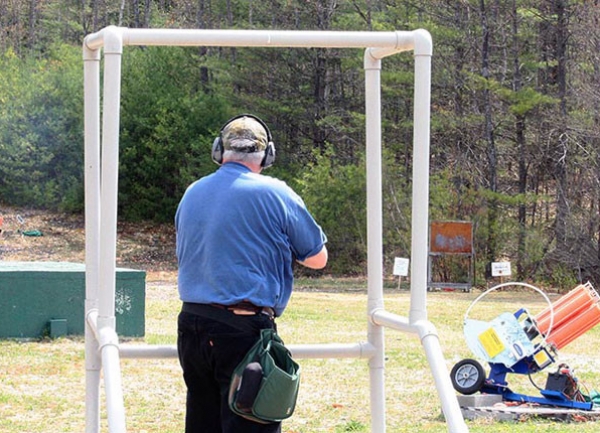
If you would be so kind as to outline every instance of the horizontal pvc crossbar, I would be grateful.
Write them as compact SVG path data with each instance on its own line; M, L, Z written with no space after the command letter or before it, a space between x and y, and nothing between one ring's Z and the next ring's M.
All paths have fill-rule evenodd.
M88 35L85 39L84 44L87 49L94 51L110 45L115 39L123 45L139 46L143 45L164 46L208 46L231 47L278 47L287 48L300 47L323 48L367 48L371 47L390 48L395 52L413 50L417 46L422 45L415 41L421 36L430 40L429 35L418 31L370 32L346 31L288 31L266 30L212 30L190 29L133 29L110 26L98 32ZM430 51L431 42L423 44L426 50Z
M295 345L287 345L294 358L300 359L315 358L371 358L376 352L375 347L367 342L362 343L348 344L317 344ZM141 345L123 344L119 346L120 357L133 359L148 358L177 358L178 354L176 345Z

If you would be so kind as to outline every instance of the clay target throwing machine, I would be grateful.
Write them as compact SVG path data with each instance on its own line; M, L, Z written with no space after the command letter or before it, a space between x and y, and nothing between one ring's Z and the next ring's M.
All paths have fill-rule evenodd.
M464 395L470 395L479 392L485 394L500 394L504 401L538 404L584 410L591 410L594 404L581 393L578 381L572 369L565 364L559 364L556 371L548 374L545 389L536 386L542 396L531 396L514 392L510 388L506 379L509 374L528 375L532 383L531 374L539 372L549 367L557 361L558 351L600 323L600 296L589 282L578 286L552 303L540 289L524 283L512 283L500 284L488 290L474 300L466 312L464 322L464 331L467 344L475 356L488 362L490 371L486 378L483 366L476 359L463 359L456 364L451 371L451 380L455 390ZM544 297L548 305L543 311L533 317L525 307L513 313L507 312L502 313L489 322L469 318L470 311L483 297L495 290L510 285L519 285L534 289Z

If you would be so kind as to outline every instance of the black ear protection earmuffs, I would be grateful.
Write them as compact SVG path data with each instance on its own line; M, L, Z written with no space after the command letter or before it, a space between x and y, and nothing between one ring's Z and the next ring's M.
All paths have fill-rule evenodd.
M229 119L221 128L219 134L213 143L211 156L215 164L222 165L224 149L222 138L222 134L224 130L230 123L239 118L248 117L255 120L263 127L266 132L268 141L264 157L261 162L261 168L269 168L274 163L275 157L275 149L271 133L267 125L258 117L251 114L242 114Z

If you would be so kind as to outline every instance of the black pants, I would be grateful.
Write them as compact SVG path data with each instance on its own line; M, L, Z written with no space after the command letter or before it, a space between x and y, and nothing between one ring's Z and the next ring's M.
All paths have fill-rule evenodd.
M273 319L265 315L239 316L231 312L206 305L185 303L178 317L178 353L187 389L185 433L279 433L281 429L280 423L262 424L253 422L237 415L230 410L228 404L228 395L230 382L233 371L259 337L261 329L276 327Z

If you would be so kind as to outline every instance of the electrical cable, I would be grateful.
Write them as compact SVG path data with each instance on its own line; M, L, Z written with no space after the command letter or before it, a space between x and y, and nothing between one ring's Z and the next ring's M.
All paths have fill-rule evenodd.
M537 385L533 380L532 376L532 372L530 371L528 371L528 377L530 382L537 390L541 392L542 390L542 388Z

